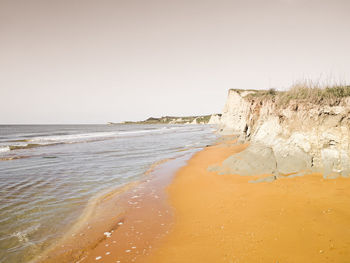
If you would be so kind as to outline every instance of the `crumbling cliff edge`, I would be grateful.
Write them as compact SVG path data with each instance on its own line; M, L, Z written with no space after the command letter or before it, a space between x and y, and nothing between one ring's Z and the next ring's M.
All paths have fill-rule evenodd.
M350 175L350 96L335 97L330 100L322 100L314 101L304 96L304 99L292 97L284 101L273 91L266 91L263 97L261 91L235 90L230 90L219 122L220 132L224 134L236 134L241 140L249 141L251 146L245 151L241 153L244 157L235 155L228 158L220 169L220 173L228 173L249 174L254 173L281 175L300 175L311 172L322 172L325 178L334 178L340 176L346 177Z

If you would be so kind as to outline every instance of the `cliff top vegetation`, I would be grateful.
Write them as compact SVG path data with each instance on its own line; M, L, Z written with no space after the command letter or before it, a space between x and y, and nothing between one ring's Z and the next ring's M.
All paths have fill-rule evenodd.
M262 90L244 90L247 91L251 91L245 97L250 99L267 100L271 100L275 101L279 105L285 105L292 101L301 102L324 105L335 105L340 103L341 99L346 97L350 97L350 85L339 84L329 85L322 85L309 81L304 81L295 84L285 91L275 90L276 89ZM233 89L238 92L244 92L242 90Z

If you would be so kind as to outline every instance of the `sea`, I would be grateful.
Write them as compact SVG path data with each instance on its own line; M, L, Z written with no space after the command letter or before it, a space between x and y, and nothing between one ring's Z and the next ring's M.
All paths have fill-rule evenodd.
M132 125L117 124L113 125L0 125L0 263L28 262L42 252L66 233L79 217L90 200L107 189L117 188L132 182L140 180L145 173L153 164L168 158L176 158L182 156L186 153L190 155L212 143L216 140L215 127L208 125Z

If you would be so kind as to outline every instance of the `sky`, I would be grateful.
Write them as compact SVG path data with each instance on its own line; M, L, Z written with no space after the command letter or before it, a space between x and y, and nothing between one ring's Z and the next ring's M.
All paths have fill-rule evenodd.
M229 88L250 89L263 89L274 88L284 90L299 80L332 81L350 83L350 0L242 0L97 0L0 0L0 124L105 123L109 121L140 120L152 116L157 117L166 115L181 116L221 113Z

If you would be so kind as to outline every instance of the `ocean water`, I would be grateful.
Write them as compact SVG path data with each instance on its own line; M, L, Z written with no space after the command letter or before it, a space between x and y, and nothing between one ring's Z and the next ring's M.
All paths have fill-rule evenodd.
M65 233L82 212L90 199L105 190L139 180L152 164L166 158L175 158L186 153L193 153L216 140L214 128L207 125L53 125L0 125L0 262L27 262L46 248Z

